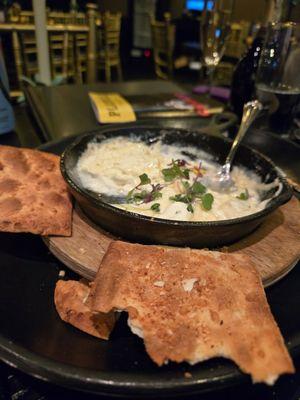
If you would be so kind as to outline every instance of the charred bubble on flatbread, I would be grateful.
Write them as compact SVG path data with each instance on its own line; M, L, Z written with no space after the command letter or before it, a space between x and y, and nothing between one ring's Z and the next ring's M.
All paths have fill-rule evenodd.
M166 248L133 244L115 241L110 246L102 262L92 289L89 300L93 310L106 313L115 310L126 310L129 315L129 324L134 332L143 338L147 352L155 363L162 365L170 360L177 362L187 361L192 364L211 358L221 356L231 359L245 372L251 374L253 381L273 384L280 374L294 372L294 368L279 330L269 308L260 278L248 256L201 250Z
M78 281L68 280L70 281L59 280L56 285L54 297L55 305L60 318L64 321L89 334L102 339L108 339L111 332L114 326L116 318L114 313L112 312L106 314L92 311L90 309L85 303L90 293L90 287L86 281Z
M30 149L18 148L7 146L0 146L0 231L11 232L29 232L44 235L52 235L71 236L72 203L65 183L61 175L59 167L59 157L53 154Z

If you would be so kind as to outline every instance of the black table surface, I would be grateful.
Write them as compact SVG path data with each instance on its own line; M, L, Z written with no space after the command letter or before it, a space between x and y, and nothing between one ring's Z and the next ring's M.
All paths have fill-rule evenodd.
M21 399L25 400L30 399L85 399L90 400L98 398L103 399L108 399L108 397L97 397L72 391L61 388L49 383L42 382L36 379L5 365L6 364L0 363L0 400L15 399ZM212 393L188 397L192 400L197 399L209 400L216 399L232 399L257 400L261 399L266 400L293 400L300 399L300 356L294 360L296 367L296 375L281 377L274 387L270 388L264 385L252 385L246 384ZM262 135L253 131L253 135L249 134L247 139L247 143L260 150L270 157L286 172L295 179L296 174L295 171L300 171L300 146L287 141L267 131ZM13 145L19 145L18 138L14 132L0 136L0 144Z
M37 86L39 87L26 87L25 94L28 105L34 120L40 131L41 139L45 139L46 141L53 140L85 132L93 131L99 127L99 123L97 121L88 96L88 93L92 91L99 92L117 92L124 96L170 94L181 92L185 92L187 85L179 86L171 81L153 80L146 80L142 81L133 81L118 83L102 83L79 85L65 85L49 87ZM206 118L184 118L195 122L193 123L200 127L207 124ZM210 99L210 104L221 105L217 100Z

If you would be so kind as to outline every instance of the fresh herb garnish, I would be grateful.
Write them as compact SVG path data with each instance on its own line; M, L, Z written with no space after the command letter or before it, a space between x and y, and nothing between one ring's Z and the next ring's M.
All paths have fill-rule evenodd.
M211 210L214 199L212 193L207 193L207 189L199 180L203 175L203 170L201 166L201 161L197 167L188 168L188 162L182 159L172 160L172 162L167 166L171 166L168 168L162 169L162 174L164 178L165 182L171 183L175 180L179 180L182 186L183 192L170 197L169 199L175 202L180 202L187 205L187 211L193 213L194 211L194 204L198 199L201 203L204 210ZM146 173L139 176L141 182L127 194L127 202L137 204L148 203L156 200L162 197L161 190L166 186L161 184L152 184L150 179ZM160 203L155 203L151 205L151 210L158 212L160 211ZM195 175L193 182L189 182L191 170ZM151 190L146 190L140 187L146 185L151 185Z
M189 205L188 203L187 210L188 211L192 213L194 212L194 209L191 203Z
M150 184L151 182L151 180L146 173L143 173L143 174L139 176L140 180L140 184L137 186L147 185L145 184Z
M205 193L201 198L203 208L208 211L209 210L211 210L214 199L213 195L210 193Z
M152 203L151 210L152 210L156 212L160 212L160 203L154 203L153 205Z
M193 213L194 209L192 204L198 199L200 200L202 205L205 210L211 210L214 199L213 195L210 193L205 193L206 191L206 187L199 182L195 182L198 184L189 185L189 187L186 186L188 185L184 185L185 189L186 189L186 193L182 194L176 194L175 196L171 196L169 199L176 202L181 202L187 204L188 204L187 209L188 211Z
M240 193L240 195L235 197L239 199L242 200L248 200L249 198L249 193L247 189L247 187L244 192Z
M184 169L182 172L182 173L184 177L184 178L189 179L189 169Z
M202 184L201 183L196 181L196 183L195 181L191 187L191 190L193 194L197 195L199 194L201 195L205 193L206 191L206 187Z
M184 168L187 164L186 160L181 160L177 159L179 160L172 160L171 166L172 167L163 169L162 172L164 179L167 182L172 182L174 179L181 178L189 179L189 175L190 171L188 168Z
M162 197L162 195L161 191L163 187L162 185L158 184L155 185L151 183L151 181L147 174L143 174L139 176L140 178L140 183L127 194L126 199L128 203L133 203L137 204L148 203ZM139 188L142 186L147 185L147 184L151 184L151 190L147 190Z
M166 182L170 182L177 178L181 177L185 177L185 175L183 175L183 171L181 170L179 166L174 164L174 166L170 168L163 169L162 172L164 179Z
M158 190L162 190L160 189L154 189L150 192L151 198L150 202L151 201L152 201L162 197L162 193Z
M169 199L175 202L181 202L186 204L190 203L190 197L189 199L188 195L182 194L177 194L174 196L169 197Z

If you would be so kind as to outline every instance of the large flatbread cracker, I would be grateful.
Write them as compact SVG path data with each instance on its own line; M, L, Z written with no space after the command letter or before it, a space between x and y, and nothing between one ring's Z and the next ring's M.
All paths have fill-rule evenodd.
M54 297L55 305L58 313L62 320L89 334L102 339L108 339L111 332L114 326L116 318L113 312L106 314L91 311L89 307L84 304L90 292L90 288L88 284L78 281L67 281L59 280L56 285Z
M11 147L9 146L0 146L0 231L13 232L29 232L44 235L54 235L71 236L71 228L72 204L65 183L61 175L59 167L59 157L53 154L43 152L35 150Z
M148 354L159 366L171 360L177 362L187 361L192 364L214 357L221 356L232 359L245 372L251 374L253 381L273 384L280 374L293 372L294 368L278 328L271 314L258 273L248 257L240 254L226 254L202 250L164 248L156 246L146 246L115 241L111 244L102 262L92 289L89 301L93 310L106 313L115 309L129 311L129 324L134 332L143 337Z

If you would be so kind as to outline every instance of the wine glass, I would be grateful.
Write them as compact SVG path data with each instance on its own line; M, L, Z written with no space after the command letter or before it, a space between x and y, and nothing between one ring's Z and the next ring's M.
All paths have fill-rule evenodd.
M285 22L287 23L274 23L269 26L259 62L256 79L256 88L257 96L269 110L269 124L271 129L276 132L289 135L292 133L292 129L297 112L300 116L300 76L299 72L300 58L300 23Z
M230 28L229 21L231 12L227 10L222 10L216 7L211 10L207 9L203 11L201 21L201 35L200 39L202 55L202 62L205 67L208 86L210 87L212 82L212 77L215 69L219 63L224 53L227 39L230 32Z

